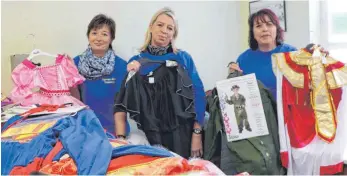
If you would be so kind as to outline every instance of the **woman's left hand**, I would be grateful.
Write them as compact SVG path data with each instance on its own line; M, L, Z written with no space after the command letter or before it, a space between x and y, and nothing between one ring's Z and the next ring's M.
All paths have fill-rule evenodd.
M318 49L319 47L320 52L326 54L324 55L329 56L329 51L324 49L324 48L320 46L322 45L317 45ZM314 45L313 47L312 46L310 50L311 50L312 53L314 49Z
M202 157L203 153L202 140L202 136L201 134L197 134L193 133L192 135L191 150L191 157Z
M324 55L329 56L329 51L324 49L322 46L320 49L320 52L326 54Z

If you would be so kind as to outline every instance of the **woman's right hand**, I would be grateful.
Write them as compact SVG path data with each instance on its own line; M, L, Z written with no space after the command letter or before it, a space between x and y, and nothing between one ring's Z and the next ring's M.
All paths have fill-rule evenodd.
M130 62L127 66L127 70L128 72L131 71L135 71L136 72L140 69L141 65L139 62L134 60L135 61Z
M233 63L229 65L229 68L232 73L232 70L237 70L235 71L243 72L243 69L242 71L237 63Z

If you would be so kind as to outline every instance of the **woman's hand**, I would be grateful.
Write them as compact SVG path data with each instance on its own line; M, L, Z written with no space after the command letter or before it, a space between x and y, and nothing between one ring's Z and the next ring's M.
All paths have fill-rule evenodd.
M135 71L136 72L140 69L141 65L138 61L134 61L130 62L127 66L127 70L128 72L131 71Z
M321 45L318 44L317 47L318 47L320 52L326 54L324 55L329 56L329 51L325 50L322 46L321 48ZM310 51L312 54L315 48L314 44L310 49Z
M202 157L203 153L202 140L202 136L201 134L197 134L193 133L192 135L191 152L191 157L193 158L198 157Z
M241 72L243 72L243 69L242 71L237 63L233 63L229 65L230 73L234 72L232 71L235 70Z
M323 47L320 47L320 52L326 54L324 55L329 56L329 51L324 49Z

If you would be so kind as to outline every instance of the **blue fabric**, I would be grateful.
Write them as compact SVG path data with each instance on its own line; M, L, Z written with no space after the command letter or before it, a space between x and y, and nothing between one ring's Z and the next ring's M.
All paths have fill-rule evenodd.
M14 123L22 118L22 116L16 115L14 116L9 119L8 118L8 122L7 120L6 123L2 126L1 131L2 132L8 128L8 126Z
M62 156L68 153L64 148L60 150L52 160L53 161L59 161Z
M146 52L144 52L139 55L134 56L128 61L130 62L134 60L138 60L141 58L147 58L151 60L173 60L179 63L187 72L193 83L194 97L196 113L197 113L197 119L196 119L201 126L203 126L204 122L205 110L206 105L205 94L203 84L196 69L194 62L190 54L184 51L179 51L177 54L173 53L171 53L160 56L151 55L150 53ZM147 66L141 67L140 72L141 75L146 75L157 68L161 64L150 64Z
M91 80L85 80L81 85L81 98L84 104L88 105L95 113L99 119L103 127L110 133L115 134L115 126L113 108L114 102L114 98L116 94L119 90L121 86L122 82L127 72L126 70L127 62L117 56L116 55L114 69L111 75L100 77L99 79ZM73 58L77 67L79 63L80 56ZM127 121L127 134L130 130L130 126Z
M72 157L76 164L78 169L78 175L105 175L109 164L112 152L112 147L98 119L95 115L91 110L82 110L77 115L77 119L73 118L69 118L68 127L60 132L59 138L67 152ZM56 131L54 127L52 131Z
M45 158L45 157L53 148L52 144L55 144L55 140L52 136L52 132L53 131L49 130L39 135L41 136L34 139L28 143L10 142L1 142L1 175L9 175L9 174L14 166L26 166L36 158Z
M45 158L47 155L53 148L57 140L57 136L62 143L65 151L73 158L77 166L79 175L105 175L109 164L112 152L112 147L108 140L106 135L99 121L92 110L84 110L79 112L76 116L71 116L61 119L52 127L43 132L28 143L8 142L1 141L1 175L8 175L14 166L26 166L36 158L36 157Z
M278 53L294 51L298 50L294 47L286 44L283 44L276 47L276 48L271 51L267 52L263 52L259 50L255 50L249 49L244 52L238 57L237 61L244 74L248 74L255 73L257 79L261 81L271 92L274 97L276 97L276 78L273 72L272 66L271 55L275 53Z
M141 145L124 145L126 146L122 146L114 148L113 149L112 154L112 158L116 158L121 156L130 155L141 155L157 157L172 157L174 156L172 153L165 149L151 146Z
M69 153L63 148L63 149L59 151L53 159L53 161L57 161L64 155ZM111 134L107 132L106 131L106 135L108 139L116 139L114 138L116 137Z

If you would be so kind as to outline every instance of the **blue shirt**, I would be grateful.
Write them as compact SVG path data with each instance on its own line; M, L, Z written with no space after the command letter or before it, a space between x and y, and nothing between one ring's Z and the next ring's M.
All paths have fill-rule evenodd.
M188 74L191 79L193 84L194 98L195 108L197 116L197 120L200 125L203 126L205 111L206 104L205 95L203 84L199 76L192 58L190 54L184 51L180 50L177 54L173 53L170 53L160 56L151 55L150 53L146 52L144 52L131 58L129 61L130 62L134 60L137 60L141 58L147 58L151 60L173 60L177 62L186 70ZM159 64L152 64L148 66L141 66L140 73L140 74L145 75L149 73L159 66Z
M271 92L274 97L276 97L276 78L273 72L272 66L271 55L275 53L289 52L298 50L294 47L286 44L281 44L271 51L267 52L259 51L261 50L256 50L248 49L244 52L238 57L237 61L239 64L239 66L245 75L248 74L255 73L257 79L263 83Z
M81 98L84 104L88 105L95 113L99 119L103 127L110 133L114 134L115 132L114 111L113 113L114 100L116 93L118 93L124 78L127 73L126 66L127 68L127 62L120 58L121 57L116 56L114 70L110 75L101 77L95 80L86 80L80 85L81 89ZM74 59L75 64L77 68L80 60L80 56L76 56ZM127 124L127 129L129 132L129 124Z

